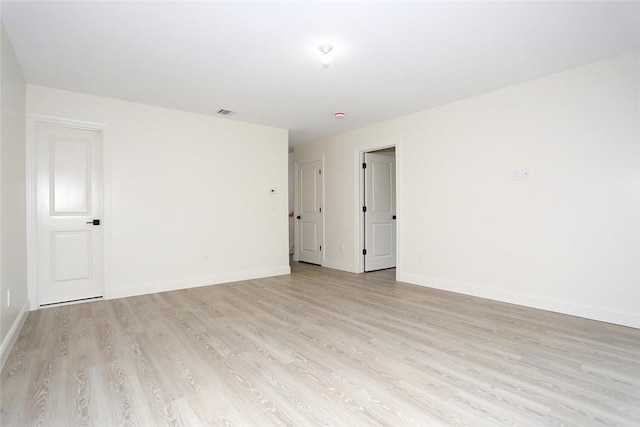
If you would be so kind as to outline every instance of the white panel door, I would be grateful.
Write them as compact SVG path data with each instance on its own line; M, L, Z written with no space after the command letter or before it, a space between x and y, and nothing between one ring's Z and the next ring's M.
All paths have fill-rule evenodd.
M99 222L102 216L102 173L101 149L102 137L100 131L79 129L51 124L36 123L36 198L37 220L37 281L39 305L44 305L99 297L103 296L102 265L102 228Z
M366 209L365 215L365 271L371 271L396 267L396 232L395 209L396 204L395 189L395 152L382 154L365 153L365 205Z
M298 171L298 207L297 211L298 233L298 259L301 261L321 265L323 260L322 255L323 222L322 207L323 193L321 161L315 161L301 164Z

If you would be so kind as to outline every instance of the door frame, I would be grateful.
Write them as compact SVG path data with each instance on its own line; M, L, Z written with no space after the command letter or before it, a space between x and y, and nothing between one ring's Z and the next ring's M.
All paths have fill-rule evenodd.
M68 119L44 115L28 114L26 122L26 173L27 201L26 211L27 233L27 279L28 297L30 310L36 310L40 309L39 302L37 275L37 250L38 246L37 231L36 168L36 124L41 123L85 130L97 131L101 133L101 149L100 153L101 159L103 187L102 191L103 221L101 225L103 234L102 261L102 272L103 298L108 299L107 283L108 277L108 259L106 255L110 246L109 232L110 224L110 171L107 159L108 152L106 143L107 137L107 125L100 123ZM55 304L59 306L79 303L83 301Z
M401 193L402 183L402 176L401 172L402 160L401 139L381 141L354 150L355 169L356 174L354 194L356 195L354 202L354 211L355 213L354 224L356 223L354 241L357 242L355 255L356 263L356 273L364 273L364 256L362 252L365 247L365 218L361 208L365 204L364 181L364 176L362 166L364 159L364 154L369 152L376 151L387 148L395 148L396 169L395 167L396 214L397 218L396 223L396 277L399 277L402 272L402 247L401 243L402 237L402 197Z
M294 155L294 219L295 223L294 230L294 248L293 261L299 262L299 228L300 222L296 221L295 217L299 214L297 211L299 204L299 173L300 165L311 162L320 161L322 173L321 175L322 199L322 220L323 224L322 231L322 245L326 248L325 241L326 226L325 215L325 174L324 172L325 156L323 155L318 158L313 158L295 159L295 153ZM321 266L324 265L326 249L322 251L321 256L322 254Z

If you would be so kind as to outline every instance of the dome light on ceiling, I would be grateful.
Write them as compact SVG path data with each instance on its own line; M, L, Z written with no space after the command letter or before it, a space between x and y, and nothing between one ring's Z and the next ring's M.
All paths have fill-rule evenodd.
M318 47L321 53L321 61L322 65L326 68L331 64L331 60L332 60L330 53L334 47L330 44L322 44Z

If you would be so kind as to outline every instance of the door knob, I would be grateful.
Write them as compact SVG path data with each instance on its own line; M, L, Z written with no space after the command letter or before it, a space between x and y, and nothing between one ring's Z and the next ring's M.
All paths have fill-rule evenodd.
M91 224L95 226L100 225L100 219L94 219L91 221L86 222L87 224Z
M394 221L396 219L396 215L393 215L392 218Z
M298 219L301 219L301 216L299 215L295 217Z

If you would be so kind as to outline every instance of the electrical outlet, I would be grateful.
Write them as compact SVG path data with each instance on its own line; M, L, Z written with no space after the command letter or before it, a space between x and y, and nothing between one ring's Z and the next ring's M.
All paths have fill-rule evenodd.
M208 254L204 254L202 258L202 262L205 264L209 263L209 258Z
M343 252L345 252L345 245L343 244L341 244L341 252L345 253Z
M420 262L424 262L425 258L424 252L420 252L418 257Z

